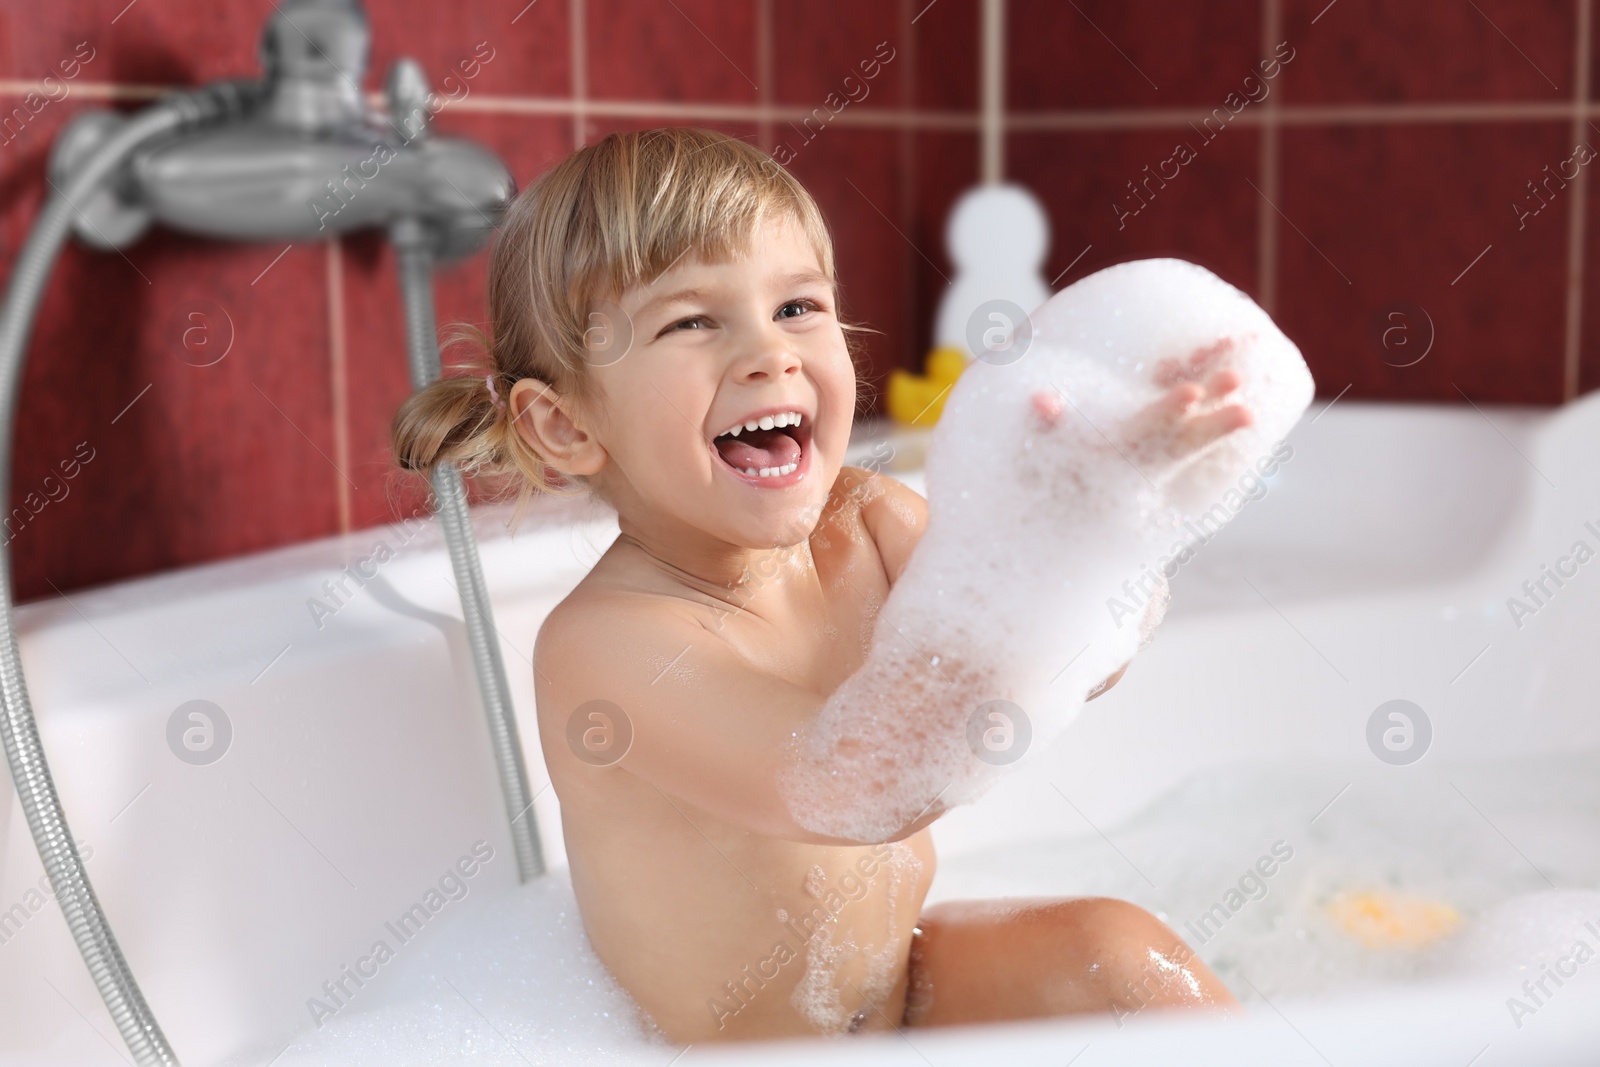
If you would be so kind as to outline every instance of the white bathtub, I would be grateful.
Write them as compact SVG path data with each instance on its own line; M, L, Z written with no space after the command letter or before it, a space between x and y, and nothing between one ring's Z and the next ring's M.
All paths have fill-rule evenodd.
M87 867L144 992L185 1064L270 1061L308 1020L306 1001L479 839L495 848L458 913L514 888L514 868L447 560L433 527L382 529L94 590L20 608L24 663L45 742L75 835L93 850ZM1344 761L1374 777L1401 775L1368 752L1364 727L1374 707L1395 697L1415 701L1433 717L1432 762L1600 749L1600 561L1587 566L1518 630L1505 607L1520 586L1600 520L1600 394L1554 413L1342 403L1314 411L1293 433L1294 459L1173 584L1177 600L1158 640L1049 752L1029 761L978 805L954 812L935 827L944 865L1009 842L1092 841L1190 774L1240 762ZM1414 984L1252 1004L1244 1020L1155 1019L1134 1027L1064 1022L787 1046L693 1051L691 1061L1009 1063L1113 1062L1469 1064L1593 1062L1600 1049L1600 977L1584 974L1519 1029L1507 1016L1505 983ZM123 1050L54 905L29 894L42 870L9 788L0 809L0 1064L117 1064ZM539 622L596 558L616 529L601 512L564 505L546 509L508 537L500 510L479 514L479 536L535 788L545 781L533 721L529 652ZM174 709L197 698L222 707L233 730L227 754L207 766L181 762L167 741ZM320 627L307 603L342 566L369 557L381 541L399 553ZM556 804L546 788L537 813L551 865L563 864ZM890 471L917 485L918 436L898 435ZM1537 828L1490 825L1513 849L1538 855ZM1067 782L1077 813L1060 803Z

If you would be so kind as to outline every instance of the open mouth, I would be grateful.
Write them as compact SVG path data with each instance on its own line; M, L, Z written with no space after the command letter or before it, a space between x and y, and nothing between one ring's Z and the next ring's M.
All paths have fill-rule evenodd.
M714 438L712 444L720 459L735 472L758 484L776 486L790 484L803 475L810 437L810 422L802 412L791 409L772 411L748 417L745 421Z

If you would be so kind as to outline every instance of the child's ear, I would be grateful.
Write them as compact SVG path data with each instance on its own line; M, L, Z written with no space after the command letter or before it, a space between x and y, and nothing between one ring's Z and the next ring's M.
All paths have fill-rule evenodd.
M547 464L566 475L587 476L596 474L603 466L608 456L600 443L572 417L573 400L560 395L546 383L534 378L523 378L514 383L508 395L508 403L516 432Z

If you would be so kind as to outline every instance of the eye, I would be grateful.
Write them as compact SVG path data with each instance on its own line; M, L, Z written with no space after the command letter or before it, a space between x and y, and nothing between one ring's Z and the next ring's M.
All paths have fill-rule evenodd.
M800 317L807 312L822 310L821 305L811 299L802 299L789 302L782 306L778 312L778 319L791 319ZM799 309L794 313L790 313L792 309Z
M684 330L696 330L705 328L707 321L704 316L693 316L673 323L662 329L657 336L663 336L669 332Z

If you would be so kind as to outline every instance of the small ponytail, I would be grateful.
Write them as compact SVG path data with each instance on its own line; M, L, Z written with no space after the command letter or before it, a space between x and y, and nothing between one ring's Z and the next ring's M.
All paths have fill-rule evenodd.
M537 493L581 493L584 487L550 468L515 428L507 400L514 377L487 366L482 359L451 365L445 375L407 398L398 408L391 425L391 439L396 464L405 471L429 476L439 463L449 463L466 476L496 482L520 482L520 505ZM482 332L470 327L456 327L452 341L474 341L484 352L491 348Z

